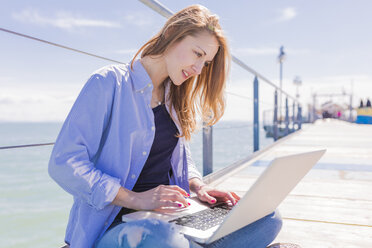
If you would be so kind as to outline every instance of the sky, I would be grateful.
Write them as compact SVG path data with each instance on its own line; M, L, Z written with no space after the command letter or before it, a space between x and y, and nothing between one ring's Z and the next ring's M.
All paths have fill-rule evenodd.
M221 25L227 37L232 54L275 84L279 86L279 64L277 59L280 46L284 46L286 57L283 63L283 89L292 96L296 96L296 88L293 82L296 75L301 78L302 84L298 89L304 112L313 101L312 94L330 94L353 93L353 106L358 106L360 99L372 98L372 34L371 30L372 18L372 0L315 0L311 1L299 0L238 0L234 1L216 0L193 1L185 0L162 0L160 2L174 12L196 3L203 5L219 16ZM133 0L108 0L104 1L88 0L74 1L70 0L60 1L25 0L11 1L0 0L0 27L126 63L130 61L135 52L163 26L166 19L139 1ZM73 103L90 74L111 62L55 47L0 31L0 121L64 121ZM227 86L227 107L223 120L252 120L253 116L253 75L233 63ZM274 88L260 80L260 105L261 119L265 116L262 112L273 107ZM317 99L317 105L330 100L345 105L351 101L349 96L319 97Z

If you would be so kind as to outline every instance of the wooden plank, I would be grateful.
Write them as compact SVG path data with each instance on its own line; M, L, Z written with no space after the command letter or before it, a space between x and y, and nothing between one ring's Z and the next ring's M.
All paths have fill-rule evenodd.
M328 180L330 181L319 180L303 179L294 189L291 194L297 195L301 195L321 197L337 198L341 199L358 200L372 201L372 182L368 181L340 180ZM256 177L249 177L246 175L235 175L216 185L217 187L234 191L240 191L244 192L248 190L251 185L256 181Z
M344 225L303 221L288 220L284 219L283 226L281 231L273 243L279 242L286 243L294 243L298 244L303 248L333 248L337 247L348 248L357 248L372 247L372 228L370 227Z
M290 194L280 205L279 209L283 216L287 218L294 218L314 220L321 220L330 222L341 223L365 225L369 225L372 227L372 199L357 199L360 198L367 198L351 192L348 199L342 194L342 187L337 190L341 190L341 194L337 195L325 190L326 194L321 194L325 192L319 192L314 197L314 188L312 188L310 193L303 190L299 187L295 192ZM236 180L230 179L236 183L234 184L230 184L230 190L235 191L238 195L243 196L246 191L240 187L248 182L242 183L237 178L233 178ZM300 183L311 186L311 182ZM218 187L224 188L228 188L222 184ZM354 193L359 192L357 189ZM253 183L254 179L250 181ZM227 180L225 183L229 183Z
M282 216L286 218L290 218L312 220L323 221L327 222L340 223L370 226L372 231L372 201L354 200L331 198L323 198L308 196L289 195L279 207L279 210Z
M372 171L354 171L348 170L326 169L312 169L305 177L303 180L320 180L324 181L337 179L348 180L361 181L365 181L372 182ZM254 166L246 168L245 170L239 171L239 175L242 176L253 177L257 178L261 174L265 168L260 166Z

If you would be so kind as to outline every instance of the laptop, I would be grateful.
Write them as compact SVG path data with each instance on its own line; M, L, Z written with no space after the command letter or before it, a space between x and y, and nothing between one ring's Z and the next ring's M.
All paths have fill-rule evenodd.
M147 218L155 218L174 223L179 227L180 232L190 239L200 243L208 244L262 218L275 211L278 206L298 183L317 162L327 150L319 150L310 152L286 156L275 158L243 196L235 206L224 203L219 203L212 205L199 201L195 196L187 200L192 204L188 207L182 208L165 208L154 211L138 211L128 214L122 216L122 220L125 222Z

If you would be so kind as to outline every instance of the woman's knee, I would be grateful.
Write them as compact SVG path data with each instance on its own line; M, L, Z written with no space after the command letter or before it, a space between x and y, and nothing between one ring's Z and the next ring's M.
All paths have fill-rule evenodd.
M189 241L180 233L177 230L173 225L163 221L152 219L146 219L144 220L134 221L120 224L112 228L104 234L102 238L98 241L95 247L98 248L133 247L151 247L156 248L175 247L180 248L189 247Z
M212 243L208 245L205 245L205 247L250 247L254 248L261 247L265 247L271 243L275 239L279 232L282 226L282 218L277 210L272 213L242 228Z
M280 212L276 209L275 211L263 218L267 218L267 221L271 223L272 225L276 226L280 229L281 228L283 223L282 218Z
M282 218L279 211L277 210L275 210L275 211L268 215L269 216L264 217L265 221L265 224L266 228L270 228L271 229L271 233L276 237L280 231L282 227L283 223Z

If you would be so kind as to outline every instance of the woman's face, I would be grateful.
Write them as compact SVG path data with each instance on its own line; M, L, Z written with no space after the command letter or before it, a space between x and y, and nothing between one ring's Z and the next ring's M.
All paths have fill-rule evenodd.
M165 54L166 68L169 76L172 81L175 85L180 85L187 79L193 76L200 74L204 66L208 64L212 61L218 50L219 45L217 40L214 35L212 35L207 32L202 32L194 37L192 36L187 36L181 41L175 44L167 50Z

